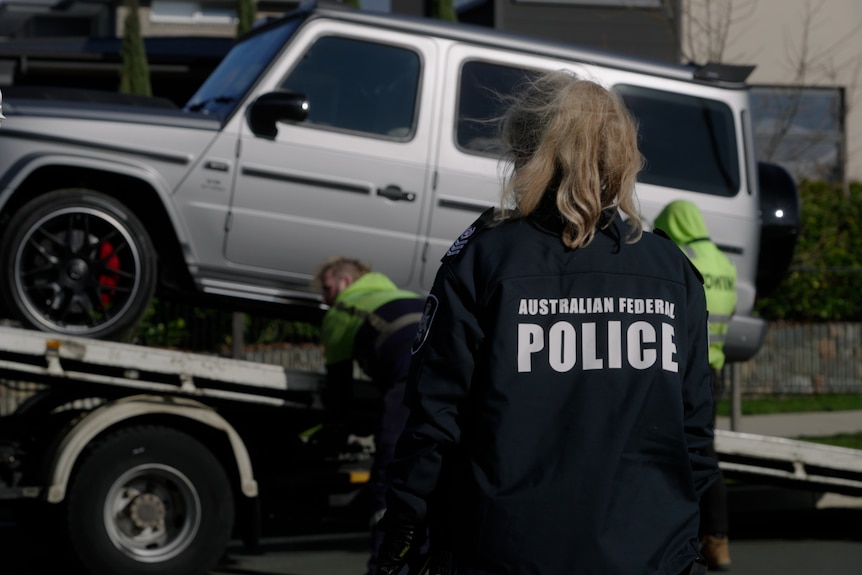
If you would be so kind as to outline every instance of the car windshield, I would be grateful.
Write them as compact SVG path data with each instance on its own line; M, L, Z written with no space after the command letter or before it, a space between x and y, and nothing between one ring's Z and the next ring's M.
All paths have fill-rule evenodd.
M275 25L261 30L245 38L235 45L185 105L183 110L217 116L223 119L230 115L243 97L258 79L302 22L309 15L303 12L278 21Z

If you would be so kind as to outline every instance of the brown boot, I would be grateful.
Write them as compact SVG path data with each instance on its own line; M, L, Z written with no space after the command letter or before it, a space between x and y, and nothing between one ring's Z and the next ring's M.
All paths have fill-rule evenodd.
M707 535L701 541L701 553L707 561L710 570L726 571L730 570L731 562L729 551L729 542L727 536L719 536Z

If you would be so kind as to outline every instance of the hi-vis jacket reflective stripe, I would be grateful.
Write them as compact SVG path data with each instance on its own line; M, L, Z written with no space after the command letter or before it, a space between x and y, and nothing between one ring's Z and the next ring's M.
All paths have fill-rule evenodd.
M730 259L709 239L706 225L698 208L691 202L680 200L668 204L655 220L655 227L664 231L679 245L703 276L707 307L709 315L710 351L710 365L715 369L721 369L725 363L724 344L731 317L735 311L737 300L736 285L737 271Z
M399 289L389 278L378 272L370 272L357 279L340 293L324 318L321 328L321 340L325 343L326 363L330 364L354 358L356 334L367 319L372 319L372 324L379 335L386 337L395 331L387 320L374 314L374 311L393 300L419 298L417 294ZM407 319L418 322L422 314L417 312ZM398 316L391 321L402 321L403 316ZM380 343L375 337L375 348L379 348Z
M338 295L332 307L325 315L321 328L321 340L324 344L326 362L329 366L356 359L366 374L386 385L405 377L409 360L409 351L423 307L423 298L412 292L398 289L388 277L378 272L370 272L360 277Z
M488 213L469 229L440 267L417 334L407 390L411 418L399 443L386 514L393 521L429 521L431 548L450 551L459 573L527 573L538 575L569 573L614 573L620 575L679 573L697 556L698 498L718 472L714 460L705 454L712 440L712 405L704 292L697 271L671 240L648 233L635 245L624 242L629 228L617 218L585 248L570 250L560 241L561 223L556 213L484 227Z

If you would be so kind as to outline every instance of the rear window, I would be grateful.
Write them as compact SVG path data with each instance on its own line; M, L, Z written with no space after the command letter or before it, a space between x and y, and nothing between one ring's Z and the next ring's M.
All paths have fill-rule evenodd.
M647 163L638 178L640 182L720 196L735 196L740 189L740 173L733 114L729 106L719 101L626 85L618 85L614 89L623 99L638 121L640 149Z
M719 196L735 196L740 189L741 181L734 117L730 107L719 101L627 85L619 85L613 88L623 99L639 123L639 146L647 164L639 176L640 182ZM498 156L502 150L497 119L504 113L509 97L530 78L536 75L538 71L501 64L469 60L461 67L455 135L457 147L466 153L485 156Z

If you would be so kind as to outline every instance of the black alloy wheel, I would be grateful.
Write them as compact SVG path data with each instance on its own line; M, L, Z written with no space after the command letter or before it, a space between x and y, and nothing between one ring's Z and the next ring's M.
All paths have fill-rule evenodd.
M119 337L135 326L146 310L154 293L157 276L155 251L147 231L138 218L119 202L104 194L84 189L64 189L45 194L23 206L10 221L0 240L0 269L9 270L0 281L7 310L26 326L53 333L111 339Z

